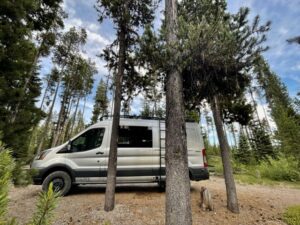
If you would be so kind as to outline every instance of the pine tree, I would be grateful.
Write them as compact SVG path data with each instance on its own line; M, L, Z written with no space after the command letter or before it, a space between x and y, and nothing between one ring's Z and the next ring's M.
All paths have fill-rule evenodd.
M86 42L87 37L86 30L82 29L78 31L73 27L69 31L62 35L58 45L56 47L54 53L53 61L60 69L58 83L61 82L63 90L62 92L61 107L55 129L53 135L52 146L55 146L58 142L59 136L64 126L65 121L68 116L68 109L71 102L71 98L73 98L72 92L76 86L83 79L76 80L72 79L72 75L76 78L80 77L80 70L86 67L86 64L92 65L87 62L82 57L78 55L81 46L83 46Z
M187 225L192 224L191 206L190 197L190 187L187 153L185 118L184 108L183 89L183 84L181 72L181 68L176 65L179 59L179 50L173 47L178 45L178 41L177 32L178 28L177 5L177 1L173 0L166 0L165 2L166 18L165 25L166 30L165 37L169 54L167 59L168 67L166 74L166 131L166 151L165 155L166 163L166 225L184 224Z
M33 216L32 220L27 224L30 225L48 225L52 224L53 218L53 212L57 205L57 203L59 199L59 193L55 192L53 189L53 185L51 182L50 184L47 192L44 192L40 193L38 201L36 207L36 211Z
M42 111L38 109L35 105L37 98L40 94L41 84L36 69L31 77L30 75L32 62L34 60L35 46L31 39L32 33L35 29L27 16L32 12L37 12L36 1L21 1L13 2L5 0L0 2L0 18L1 22L0 35L0 111L1 118L0 123L0 130L6 131L3 134L3 140L12 150L14 158L26 158L31 130L39 121L43 115ZM23 87L27 80L30 80L25 90Z
M266 131L265 127L260 124L261 123L256 122L251 124L250 127L252 135L251 142L253 153L254 158L257 162L264 161L269 161L269 158L277 159L277 154L271 143L270 137Z
M65 12L64 12L61 7L62 0L51 0L53 1L45 0L33 0L35 7L29 10L26 15L28 22L31 26L32 30L36 31L35 37L36 35L35 43L37 43L34 54L33 59L31 63L30 69L25 80L22 88L22 92L26 93L30 82L35 75L35 73L38 67L38 61L40 57L45 57L50 54L50 50L55 44L58 34L57 30L63 28L64 25L63 20L66 16ZM16 104L14 113L12 115L12 121L14 121L19 111L19 108L22 107L22 98Z
M143 27L154 19L154 3L150 0L143 1L133 0L122 1L120 0L115 1L105 0L97 0L96 8L99 14L99 22L102 22L106 18L111 18L117 29L117 40L104 52L103 57L107 60L109 68L114 70L115 74L114 81L115 90L114 97L114 107L110 148L108 167L107 183L106 188L105 206L104 207L106 211L111 211L114 207L115 198L114 198L116 178L117 154L117 146L119 123L121 105L122 93L124 93L122 87L130 88L127 92L129 92L133 89L133 85L130 84L136 83L137 74L134 68L134 61L131 57L132 48L136 44L138 35L137 30L141 27ZM116 43L119 47L118 53L113 52L113 47ZM114 56L112 61L110 56ZM126 81L126 85L122 84ZM129 68L127 71L125 67Z
M226 1L213 1L197 2L188 0L182 2L181 13L183 18L180 22L180 32L179 36L184 40L182 43L186 66L183 71L184 77L185 97L187 106L195 106L200 105L203 99L207 99L211 105L220 145L227 193L227 205L228 209L235 213L239 212L238 202L230 159L230 150L223 125L223 116L222 114L224 103L235 102L243 96L245 89L250 83L250 77L248 73L259 52L266 50L259 45L266 40L264 33L269 29L269 22L263 26L259 26L259 17L255 18L252 26L248 25L247 18L250 9L243 8L235 15L231 15L225 12L226 6Z
M252 159L252 155L250 146L248 140L248 139L244 133L242 128L239 136L239 142L238 147L234 154L234 159L243 164L249 165Z
M300 166L300 115L296 113L294 108L292 99L289 97L287 89L285 85L281 81L277 75L270 70L269 66L265 60L262 57L258 59L255 70L257 77L257 79L263 90L265 91L266 99L271 109L271 115L277 127L277 130L275 134L275 138L279 140L281 148L285 155L288 157L292 156L298 162L299 168Z
M37 149L37 153L39 153L42 151L46 139L45 138L49 132L49 128L51 121L52 123L53 111L54 107L58 93L60 85L61 80L59 72L55 67L51 72L52 75L50 76L54 86L56 81L56 86L54 92L53 99L51 100L51 104L49 109L45 123L43 127L42 135L41 135L39 144ZM45 91L46 93L46 90ZM41 106L42 108L42 105Z
M91 121L92 124L96 123L101 115L102 117L108 113L107 109L108 107L107 88L107 87L104 81L101 79L98 86L94 100L95 101L93 111L93 115Z
M0 224L6 224L7 220L7 215L8 195L9 187L14 167L14 161L11 155L11 152L7 149L5 147L2 141L1 140L1 135L0 137Z
M149 117L153 117L152 111L150 107L150 104L146 101L144 101L143 107L141 113L140 111L140 115L143 117L147 117L145 118Z
M80 132L86 128L85 122L84 121L83 112L79 111L78 114L76 122L73 133L71 136L72 136L79 133Z
M297 114L298 115L300 116L300 92L298 92L296 97L294 99L294 107Z

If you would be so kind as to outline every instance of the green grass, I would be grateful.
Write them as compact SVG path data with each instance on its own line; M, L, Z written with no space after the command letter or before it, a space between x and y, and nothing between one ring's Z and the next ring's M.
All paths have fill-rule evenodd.
M258 178L254 176L246 174L235 174L234 176L236 181L241 184L257 184L271 186L281 186L293 188L300 189L300 182L281 181L276 181L266 178Z
M283 215L283 218L285 222L289 225L300 225L300 205L296 206L294 206L288 207Z
M300 173L297 168L295 162L289 160L284 158L280 158L279 160L270 160L271 163L263 162L258 165L245 165L232 161L232 164L235 178L239 183L250 184L258 184L274 186L288 186L294 188L300 188ZM223 169L221 159L219 156L211 156L209 160L209 165L213 167L209 170L214 172L214 175L219 176L223 176Z

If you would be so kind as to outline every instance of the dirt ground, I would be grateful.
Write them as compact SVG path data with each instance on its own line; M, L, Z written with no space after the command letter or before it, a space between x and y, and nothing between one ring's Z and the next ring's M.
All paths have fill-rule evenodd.
M291 205L300 204L300 190L283 187L272 187L257 185L245 185L237 184L237 188L240 207L240 214L233 214L227 211L226 206L226 197L224 180L222 178L212 177L209 181L192 182L191 193L193 217L193 224L218 225L248 225L261 224L274 225L285 224L282 220L282 214L285 208ZM117 187L116 200L116 206L114 212L106 213L103 209L105 190L104 186L80 186L74 190L67 196L60 199L59 204L55 211L54 225L70 225L77 224L84 225L97 224L101 225L105 222L110 222L111 225L153 225L164 224L165 194L158 189L157 185L150 185L130 185ZM35 204L41 186L29 186L25 188L12 188L10 192L9 214L17 219L20 224L24 224L29 220L35 209ZM199 192L201 186L205 186L211 191L214 202L215 211L211 212L205 212L200 209L199 204L200 199Z

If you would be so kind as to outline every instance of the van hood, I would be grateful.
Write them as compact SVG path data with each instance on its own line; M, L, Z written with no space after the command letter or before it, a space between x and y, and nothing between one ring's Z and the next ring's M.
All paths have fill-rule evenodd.
M55 147L44 150L45 151L57 152L58 151L67 145L67 142L63 144Z

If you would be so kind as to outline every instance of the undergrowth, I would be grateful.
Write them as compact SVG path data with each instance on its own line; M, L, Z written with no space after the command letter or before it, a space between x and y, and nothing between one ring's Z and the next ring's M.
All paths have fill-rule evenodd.
M283 215L283 218L285 222L289 225L300 225L300 205L296 206L294 206L288 207Z
M270 162L262 162L259 164L243 165L245 164L238 163L233 160L232 161L233 170L235 178L239 181L243 183L254 184L260 184L275 185L283 183L290 184L295 187L300 187L300 172L297 166L297 162L282 157L277 160L270 159ZM209 161L209 165L212 166L210 171L213 171L215 175L219 176L223 176L223 168L222 164L221 157L217 156L211 156Z

